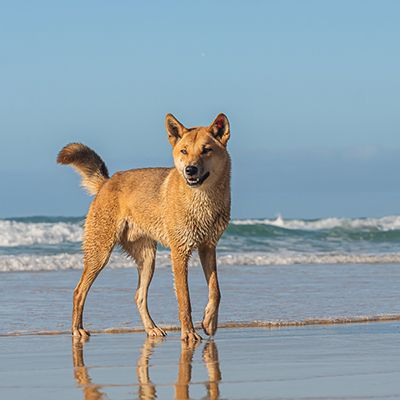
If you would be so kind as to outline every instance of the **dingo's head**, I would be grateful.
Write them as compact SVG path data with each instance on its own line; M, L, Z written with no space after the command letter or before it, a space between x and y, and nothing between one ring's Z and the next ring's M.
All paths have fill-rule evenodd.
M185 128L172 114L167 114L166 119L166 127L168 134L168 138L173 148L173 155L175 166L190 187L195 188L207 183L216 182L221 175L229 172L229 157L226 148L230 135L229 121L224 114L219 114L209 127L203 127Z

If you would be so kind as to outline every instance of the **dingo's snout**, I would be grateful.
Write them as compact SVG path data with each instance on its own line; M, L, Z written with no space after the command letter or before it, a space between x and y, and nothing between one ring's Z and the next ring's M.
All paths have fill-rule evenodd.
M185 167L184 172L184 176L186 180L186 183L191 187L197 187L201 185L208 177L209 176L209 172L204 172L203 168L200 166L193 165L189 165Z
M192 177L197 175L198 173L198 168L196 166L192 165L188 165L185 169L185 172L187 176Z

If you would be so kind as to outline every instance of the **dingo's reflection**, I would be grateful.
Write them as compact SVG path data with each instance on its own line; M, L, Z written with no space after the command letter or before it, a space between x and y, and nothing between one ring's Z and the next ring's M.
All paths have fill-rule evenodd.
M98 389L103 386L92 384L90 376L86 367L85 367L83 355L83 347L86 340L84 338L80 339L73 338L72 343L73 362L74 368L74 376L76 381L82 388L85 400L99 400L104 399L104 394Z
M138 397L139 399L148 400L156 399L157 398L155 385L151 381L149 375L149 362L150 358L154 351L157 345L164 341L164 337L155 337L151 339L147 337L142 347L140 356L137 362L136 372L139 384Z
M189 385L191 380L192 366L192 361L195 349L199 346L199 342L188 343L183 341L181 343L181 353L179 361L179 365L177 381L175 387L175 399L190 399L189 392ZM214 341L208 341L204 347L203 352L203 360L207 369L209 379L206 384L207 392L207 398L212 400L219 399L219 383L221 379L221 374L219 366L218 353L216 345Z
M149 371L149 362L151 357L155 350L164 340L163 338L146 338L137 362L136 373L139 385L138 398L142 400L152 400L157 398L156 385L151 382ZM107 398L105 394L100 390L103 385L92 383L91 378L84 363L83 352L84 341L80 340L73 340L73 347L72 345L74 368L74 375L77 383L81 386L85 400L99 400ZM175 386L175 399L184 400L190 398L189 393L192 371L192 361L196 348L200 346L200 342L187 343L182 341L178 369L178 374ZM214 341L208 341L205 345L203 351L203 360L208 372L208 380L205 384L207 390L207 394L206 398L213 400L219 399L219 383L221 379L217 347Z

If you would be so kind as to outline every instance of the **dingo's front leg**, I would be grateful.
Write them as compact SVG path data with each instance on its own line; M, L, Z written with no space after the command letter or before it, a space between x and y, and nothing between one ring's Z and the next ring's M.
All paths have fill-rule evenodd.
M179 316L181 324L181 339L185 341L200 341L201 337L196 332L194 328L191 316L191 308L188 284L188 266L189 254L185 254L178 250L171 248L171 254L174 277L176 295L178 300Z
M203 245L199 247L199 254L201 262L207 282L209 290L209 296L208 303L205 309L202 325L203 329L207 335L212 336L214 335L217 329L218 319L218 310L221 297L218 282L216 263L216 251L215 246L209 245Z

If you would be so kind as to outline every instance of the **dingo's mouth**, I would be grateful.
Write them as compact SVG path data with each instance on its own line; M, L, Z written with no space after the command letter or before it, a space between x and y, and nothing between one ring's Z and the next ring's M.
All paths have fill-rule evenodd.
M190 178L186 177L186 181L189 186L192 187L197 187L201 185L209 176L210 175L209 172L206 172L202 177L198 178Z

